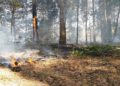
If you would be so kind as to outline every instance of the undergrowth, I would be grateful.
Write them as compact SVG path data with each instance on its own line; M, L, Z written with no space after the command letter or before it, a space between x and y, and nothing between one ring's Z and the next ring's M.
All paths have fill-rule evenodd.
M76 56L84 56L88 55L93 56L108 56L112 54L114 52L115 48L115 47L108 45L90 45L92 46L83 47L75 49L74 48L71 52L71 55Z

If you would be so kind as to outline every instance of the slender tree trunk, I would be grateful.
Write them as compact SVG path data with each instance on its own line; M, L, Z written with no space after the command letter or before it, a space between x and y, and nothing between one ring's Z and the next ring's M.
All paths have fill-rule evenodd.
M86 39L85 40L87 46L88 43L88 38L86 37L88 37L87 33L88 29L88 0L86 0L86 1L85 14L86 17L85 22L85 35Z
M27 34L28 30L28 26L27 15L28 15L27 10L27 8L26 3L27 5L26 1L24 7L23 5L23 10L26 10L22 12L26 12L24 13L23 14L24 18L23 16L24 20L25 22L26 20L25 25L25 31L26 33L25 34ZM27 39L27 35L26 35L25 36L25 41ZM23 2L22 3L24 4L24 0L22 0Z
M33 19L33 39L34 41L38 41L38 32L37 29L38 31L37 20L37 11L36 7L37 1L36 0L32 0L32 7L33 11L32 9Z
M11 23L11 36L13 34L13 30L14 22L14 12L15 14L14 8L12 8L12 12Z
M92 0L93 10L92 8L93 12L93 42L95 43L96 42L96 38L95 29L95 11L94 13L95 9L95 2L96 1Z
M77 2L77 28L76 32L77 30L76 37L76 44L78 44L79 34L79 0Z
M60 12L60 17L59 15L60 19L60 33L59 44L66 44L66 24L65 17L65 13L64 10L65 12L64 8L65 10L64 6L65 8L64 1L64 0L59 0Z
M117 34L118 28L119 19L120 13L120 0L119 2L119 8L116 20L115 28L113 36L113 40Z
M100 23L101 32L101 35L102 43L109 44L111 41L112 43L112 34L111 21L111 2L108 0L100 0L99 3L99 7L101 15L99 16L101 17L100 21L101 25Z
M107 0L106 1L106 12L105 10L106 18L106 35L107 39L106 37L106 43L108 44L112 42L112 31L111 18L111 1Z
M26 26L25 24L26 28L26 35L28 31L28 24L27 15L28 15L27 11L27 7L25 5L25 16ZM25 36L26 38L27 40L27 35Z
M90 29L90 43L92 43L92 29Z
M101 42L104 43L106 39L106 35L105 37L106 33L106 27L105 14L105 8L106 10L105 3L106 3L105 0L100 0L99 3L99 13L101 18L100 19L100 23L99 27L101 30Z
M15 7L13 5L12 9L11 13L12 11L11 23L11 34L13 38L13 41L15 41Z

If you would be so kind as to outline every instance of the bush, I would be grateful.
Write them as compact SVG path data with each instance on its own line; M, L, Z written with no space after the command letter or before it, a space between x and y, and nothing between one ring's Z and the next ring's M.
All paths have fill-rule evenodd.
M112 46L108 45L91 45L91 46L79 48L80 49L74 49L71 54L77 56L84 55L97 56L106 56L111 54L114 49Z

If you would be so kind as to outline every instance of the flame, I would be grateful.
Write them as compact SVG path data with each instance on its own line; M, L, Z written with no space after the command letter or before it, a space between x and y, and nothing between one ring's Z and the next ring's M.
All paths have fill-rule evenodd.
M34 62L33 58L28 58L27 62L31 64L35 64L35 60Z
M11 60L11 66L14 67L18 66L18 63L16 59L12 57Z
M36 15L33 19L33 26L35 33L37 29L37 18Z
M11 56L11 66L14 67L15 67L19 66L23 63L18 61L17 60L15 57Z
M10 62L11 67L17 67L27 64L24 62L26 62L30 64L35 64L36 62L34 59L30 57L25 61L18 59L17 59L13 56L12 55L10 61L11 63Z

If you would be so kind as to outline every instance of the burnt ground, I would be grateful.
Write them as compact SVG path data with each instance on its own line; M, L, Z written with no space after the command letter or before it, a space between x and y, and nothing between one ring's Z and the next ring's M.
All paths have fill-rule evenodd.
M26 65L22 67L22 71L18 73L21 74L19 75L27 79L36 80L45 83L49 86L120 86L120 59L116 58L112 58L108 57L100 59L94 58L89 58L91 57L81 59L77 58L76 59L71 57L72 58L64 59L59 59L54 58L48 59L44 61L39 61L35 63L30 65Z
M38 60L31 59L31 62L27 63L22 63L20 66L20 71L18 72L16 72L10 69L3 66L0 66L0 86L120 86L120 60L119 56L115 57L97 57L83 56L85 57L77 56L79 57L71 56L67 56L67 58L56 57L53 58L52 55L51 57L41 60L42 59ZM32 53L30 56L36 57L36 53ZM29 51L28 53L30 53ZM22 59L21 61L23 61Z

